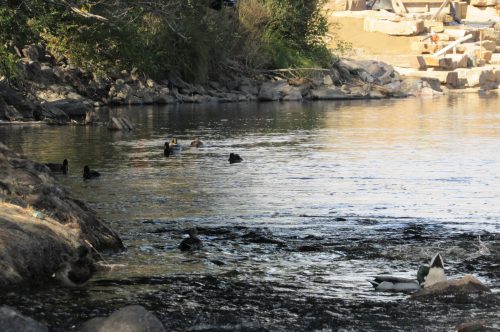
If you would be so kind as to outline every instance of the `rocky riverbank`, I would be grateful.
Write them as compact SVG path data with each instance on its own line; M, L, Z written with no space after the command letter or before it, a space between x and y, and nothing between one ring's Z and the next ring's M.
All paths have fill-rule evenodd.
M79 245L90 243L96 250L123 250L123 245L118 235L105 224L87 204L77 199L57 182L46 166L32 161L11 151L0 142L0 288L10 287L17 284L26 284L35 285L50 282L53 274L62 262L62 254L73 255Z
M155 81L140 74L136 69L104 75L98 75L58 60L50 54L40 45L28 45L22 51L22 66L27 78L22 89L16 90L0 80L0 120L4 122L42 120L52 124L64 124L69 122L71 117L90 116L95 108L112 105L170 104L181 103L216 103L262 101L344 100L349 99L372 99L441 94L440 85L425 78L404 78L391 66L383 62L366 60L362 61L341 60L329 69L294 71L267 71L244 76L240 71L225 75L219 82L209 82L205 85L190 84L178 78ZM304 74L310 78L303 78Z

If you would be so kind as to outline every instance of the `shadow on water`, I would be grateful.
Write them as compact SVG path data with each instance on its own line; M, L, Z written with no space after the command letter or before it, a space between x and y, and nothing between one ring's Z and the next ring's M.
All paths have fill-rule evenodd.
M105 315L126 304L141 304L156 313L170 331L285 331L328 330L379 331L396 330L447 331L463 321L483 319L491 326L500 328L498 314L500 290L499 173L500 119L496 97L469 96L452 98L320 103L259 104L124 108L110 111L115 115L127 115L138 127L133 133L112 133L101 127L0 127L0 141L38 161L70 160L70 174L59 179L78 196L87 201L119 232L129 250L106 259L106 264L85 289L65 289L51 286L44 289L25 289L1 295L0 301L47 323L54 331L74 330L91 317ZM419 265L427 263L435 252L442 253L448 277L473 274L493 289L491 294L424 303L410 300L408 294L375 292L367 281L371 276L386 273L414 279ZM196 226L205 248L195 253L181 253L177 248L187 228ZM164 158L162 148L165 141L176 136L184 148L179 156ZM103 174L99 180L82 182L80 171L86 163ZM226 159L230 152L240 153L245 162L229 165ZM189 149L189 142L197 136L206 144L202 149ZM478 235L491 253L480 252Z

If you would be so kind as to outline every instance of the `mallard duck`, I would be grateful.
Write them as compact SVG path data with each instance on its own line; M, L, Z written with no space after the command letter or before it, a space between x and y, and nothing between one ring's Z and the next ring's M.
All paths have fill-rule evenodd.
M234 153L230 153L228 161L230 162L230 164L242 162L243 160L239 155Z
M100 173L96 171L90 169L88 165L84 166L83 178L86 180L95 178L100 177Z
M198 238L197 230L193 228L188 230L189 237L185 239L180 243L179 248L182 251L192 251L201 249L203 245L202 241Z
M438 252L432 259L429 265L429 269L425 276L425 281L420 283L424 287L428 287L436 283L446 280L444 269L444 263L442 258Z
M180 144L178 144L177 140L178 139L174 137L174 139L173 137L169 146L169 150L170 154L176 154L180 153L182 149Z
M64 159L62 163L63 164L51 163L45 163L46 166L53 172L62 172L63 174L67 174L68 170L68 160L66 159Z
M203 142L198 139L200 138L194 138L196 139L192 141L190 145L191 147L195 147L198 148L203 146Z
M167 158L170 154L170 147L168 142L165 142L164 147L164 154Z
M57 270L54 275L63 285L71 287L79 287L84 286L91 277L92 277L96 270L93 260L87 247L82 245L77 248L77 258L72 258L65 254L61 257L63 261Z
M439 281L447 280L444 274L444 264L439 253L433 257L429 266L420 266L417 273L417 280L390 276L375 276L374 279L369 281L377 291L415 291L419 290L423 287L428 287Z

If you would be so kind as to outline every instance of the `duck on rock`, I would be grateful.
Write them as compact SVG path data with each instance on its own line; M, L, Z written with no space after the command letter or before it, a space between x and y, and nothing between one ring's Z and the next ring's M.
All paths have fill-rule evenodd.
M180 243L179 248L182 251L189 251L200 250L203 246L203 245L202 241L198 238L198 234L196 228L192 228L188 230L189 237L185 239Z
M51 163L45 163L45 167L46 166L53 172L62 172L63 174L67 174L68 170L68 160L66 159L64 159L62 163L63 164Z
M439 253L433 257L429 266L420 266L417 273L417 280L391 276L375 276L374 279L369 281L377 291L393 291L412 292L420 290L423 287L428 287L440 281L446 280L446 277L444 273L444 264L442 258Z
M92 179L100 177L100 173L96 171L90 169L88 165L87 164L84 168L83 177L85 180Z
M234 153L230 153L228 161L231 163L229 164L238 163L239 163L243 161L243 160L239 155Z
M76 257L68 257L70 256L65 254L61 257L63 261L57 270L54 275L63 285L70 287L79 287L84 286L93 275L96 270L94 263L89 250L86 246L82 245L77 248L77 253Z

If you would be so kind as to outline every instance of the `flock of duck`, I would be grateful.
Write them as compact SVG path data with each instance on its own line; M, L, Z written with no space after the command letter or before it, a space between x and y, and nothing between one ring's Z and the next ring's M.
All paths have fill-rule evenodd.
M382 291L396 291L411 292L426 288L446 280L444 269L444 263L441 256L438 252L432 259L428 266L421 266L418 270L416 280L386 275L373 276L373 280L369 280L375 290ZM95 267L88 248L82 245L78 248L76 257L70 257L66 255L62 259L62 263L54 275L58 279L65 285L70 286L82 286L90 279L95 271ZM184 239L178 247L182 251L193 251L203 249L203 242L199 239L196 228L192 228L187 231L189 237ZM180 153L182 148L175 137L171 141L164 144L164 154L166 157ZM50 163L44 164L53 172L61 172L66 175L68 171L68 160L65 158L62 164L56 164ZM84 166L83 177L86 180L96 178L100 176L99 172L92 170L87 165ZM238 154L230 153L228 160L230 164L241 162L243 160ZM203 143L197 138L189 145L194 148L203 147Z
M92 276L96 270L91 254L87 246L82 245L77 248L77 252L75 256L64 254L61 257L62 262L56 271L53 276L59 280L62 284L72 287L77 287L85 285ZM201 240L198 238L196 228L188 229L189 237L185 239L180 243L179 248L182 251L191 251L201 249L203 245ZM169 142L165 142L164 147L164 154L166 158L172 155L178 155L183 150L175 137ZM69 162L65 158L61 164L55 163L45 163L51 172L58 173L67 174L69 169ZM89 166L85 165L83 171L83 179L88 180L100 177L100 172L91 170ZM243 162L243 160L237 153L230 153L228 160L230 164ZM189 145L194 148L200 148L205 144L197 137Z
M177 142L177 138L174 137L170 143L165 141L164 148L164 154L167 158L171 155L178 155L182 150L181 145ZM69 169L69 163L67 159L64 159L62 164L54 163L44 163L49 168L51 172L58 173L67 174ZM85 180L94 179L100 177L100 172L93 170L91 170L89 166L85 164L83 172L83 179ZM228 160L230 164L243 162L243 159L238 154L234 153L230 153ZM190 146L194 148L199 148L204 145L202 141L197 138L191 142Z

